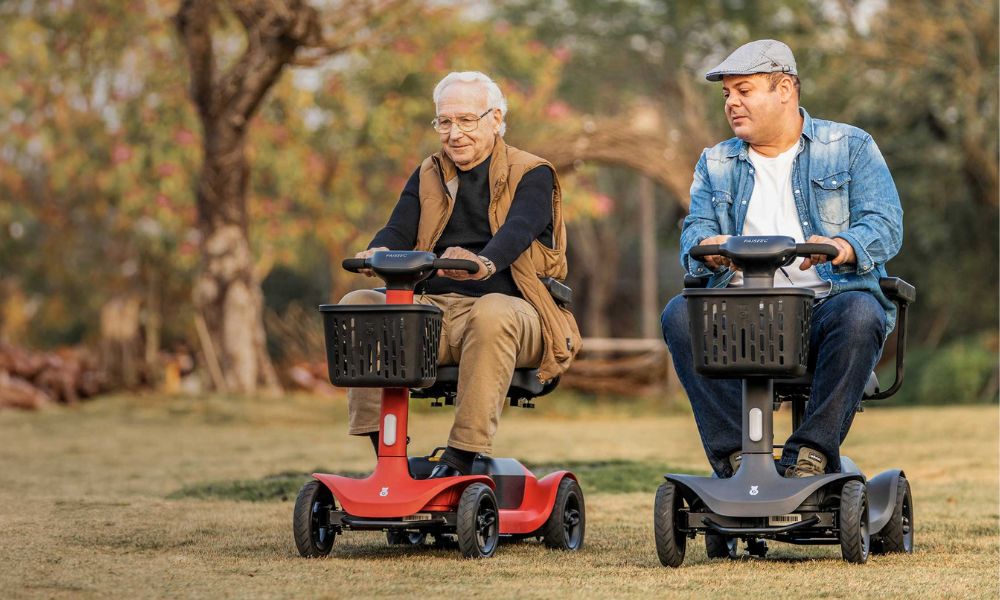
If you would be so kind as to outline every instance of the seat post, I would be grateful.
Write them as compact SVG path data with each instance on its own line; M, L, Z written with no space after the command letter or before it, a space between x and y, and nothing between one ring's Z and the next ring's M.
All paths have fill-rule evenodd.
M742 450L743 454L766 454L770 456L773 450L773 387L771 379L763 377L748 377L743 379L742 390L743 431Z
M799 428L804 418L806 399L805 397L797 396L792 399L792 430L793 432Z

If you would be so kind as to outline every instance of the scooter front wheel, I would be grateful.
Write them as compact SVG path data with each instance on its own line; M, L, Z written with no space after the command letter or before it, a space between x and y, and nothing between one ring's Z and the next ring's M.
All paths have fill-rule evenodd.
M493 556L499 541L499 511L494 491L484 483L473 483L464 490L460 499L457 513L456 530L460 550L465 558L487 558Z
M331 550L337 534L336 530L330 522L330 511L336 506L332 492L318 480L313 480L306 483L301 489L296 499L293 514L293 534L296 546L301 556L313 558L327 556Z
M686 536L679 528L678 517L683 504L683 500L674 483L668 481L660 485L657 491L654 504L654 531L657 553L662 565L672 567L678 567L683 563L686 547Z
M841 491L839 512L838 516L839 536L843 559L851 563L861 564L866 562L869 554L870 543L869 526L869 507L865 484L857 480L851 480L845 483Z
M544 543L548 548L573 551L579 550L583 545L585 530L585 507L583 493L577 481L567 477L560 482L551 513L542 530Z

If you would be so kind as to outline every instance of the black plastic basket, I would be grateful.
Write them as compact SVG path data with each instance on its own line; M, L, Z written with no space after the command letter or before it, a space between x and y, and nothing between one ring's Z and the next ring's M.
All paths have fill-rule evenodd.
M694 364L697 372L706 376L732 378L758 376L777 378L800 377L806 373L808 364L810 324L814 294L813 290L790 288L722 288L718 289L684 289L683 294L687 300Z
M329 377L333 385L345 387L427 387L435 381L437 374L438 349L441 331L441 310L432 306L408 305L322 305L318 308L323 315Z

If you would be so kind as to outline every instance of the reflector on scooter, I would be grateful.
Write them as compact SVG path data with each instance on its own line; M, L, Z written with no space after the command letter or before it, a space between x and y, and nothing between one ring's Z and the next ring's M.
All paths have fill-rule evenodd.
M395 444L396 440L396 427L397 421L396 416L392 414L389 414L385 416L382 429L383 433L383 441L386 446L391 446Z

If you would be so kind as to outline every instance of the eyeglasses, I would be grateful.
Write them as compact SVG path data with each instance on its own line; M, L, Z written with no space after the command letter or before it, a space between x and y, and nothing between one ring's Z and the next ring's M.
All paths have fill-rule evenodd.
M431 124L434 129L441 134L445 134L450 132L453 125L457 125L459 129L464 132L470 132L476 129L481 119L492 112L494 109L490 108L477 117L470 115L466 115L460 116L453 120L445 117L439 117L432 120Z

